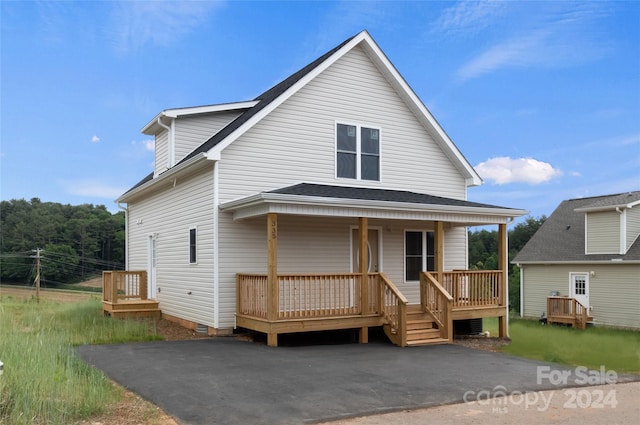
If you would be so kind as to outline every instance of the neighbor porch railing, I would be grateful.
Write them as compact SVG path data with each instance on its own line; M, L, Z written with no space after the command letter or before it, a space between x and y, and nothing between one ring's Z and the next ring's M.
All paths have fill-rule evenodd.
M449 271L441 273L442 279L440 283L443 288L452 296L453 308L493 306L501 306L505 305L503 272L492 270L466 270L464 271Z
M147 300L147 271L103 271L103 302L116 303L120 300Z
M551 323L568 323L575 327L582 329L585 329L589 319L588 308L574 298L559 296L549 296L547 299L547 321Z
M423 311L430 313L440 329L440 337L452 341L453 339L453 318L452 314L453 306L453 299L446 289L442 287L431 273L426 272L422 272L420 276L420 284L421 304Z

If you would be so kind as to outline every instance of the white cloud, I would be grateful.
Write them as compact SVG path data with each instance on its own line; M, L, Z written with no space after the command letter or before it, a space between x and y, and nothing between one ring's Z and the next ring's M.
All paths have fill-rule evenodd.
M155 150L155 140L153 139L146 139L148 140L136 141L131 141L131 145L137 148L136 149L136 150L140 147L144 148L144 150L150 152L154 152Z
M148 44L167 46L176 43L179 38L191 32L208 21L211 10L220 6L223 2L199 1L183 1L179 2L167 1L123 1L117 3L112 15L111 28L113 42L117 52L126 53L139 50Z
M84 179L82 180L65 180L60 182L65 188L67 192L73 195L110 199L112 200L117 198L125 192L129 188L110 185L98 180L88 179Z
M521 183L538 184L547 182L556 177L562 175L562 171L554 168L551 164L530 158L519 158L515 159L508 157L495 157L479 164L475 168L482 178L494 181L495 184Z
M101 139L96 135L95 135L91 138L91 142L96 143L100 142Z
M601 5L593 3L584 4L560 3L560 6L543 11L533 19L522 18L515 33L506 36L481 52L461 66L456 73L461 80L468 80L499 69L510 67L533 67L554 68L571 67L602 58L610 49L607 39L601 32L601 25L596 21L604 15Z
M436 20L431 29L431 33L438 33L442 32L447 34L474 33L491 25L494 21L496 17L502 14L508 3L497 1L481 1L477 2L469 1L461 1L443 11L442 15Z

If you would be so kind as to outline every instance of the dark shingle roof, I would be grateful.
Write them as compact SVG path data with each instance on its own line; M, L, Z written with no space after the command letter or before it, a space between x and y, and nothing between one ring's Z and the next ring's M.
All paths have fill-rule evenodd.
M600 197L594 202L588 204L580 208L591 209L595 209L607 207L612 207L625 205L639 201L640 201L640 191L635 191L633 192L627 192L615 195Z
M270 191L267 193L272 193L305 196L331 198L394 202L419 204L482 208L501 209L509 210L509 208L474 202L406 191L359 187L336 186L306 183L302 183L295 185ZM514 212L519 211L514 209Z
M251 118L280 96L287 90L312 71L355 37L355 36L346 40L331 50L287 78L266 91L255 98L259 103L246 111L238 117L185 157L178 164L184 162L200 153L207 152L236 130Z
M182 159L175 165L178 165L201 153L205 153L222 141L228 136L285 92L288 89L312 71L340 49L355 37L355 36L349 38L317 59L282 81L253 99L260 102L247 110ZM128 190L125 194L130 192L135 189L152 180L154 173L152 172Z
M576 209L597 206L618 205L623 203L618 201L625 198L629 199L626 194L621 194L566 200L561 203L517 255L514 259L513 263L524 262L573 262L608 261L613 259L640 260L640 238L637 239L625 255L607 254L585 254L585 212L575 212ZM631 192L636 196L640 196L640 192Z

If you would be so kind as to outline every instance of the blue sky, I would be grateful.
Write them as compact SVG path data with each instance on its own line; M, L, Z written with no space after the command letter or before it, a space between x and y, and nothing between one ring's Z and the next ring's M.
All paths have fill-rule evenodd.
M44 201L102 204L117 212L113 200L152 170L152 141L139 130L161 110L251 99L359 31L366 28L481 176L486 184L468 190L470 200L530 210L532 216L549 215L562 199L640 190L640 2L234 2L1 2L0 7L1 46L0 127L0 199L37 197Z

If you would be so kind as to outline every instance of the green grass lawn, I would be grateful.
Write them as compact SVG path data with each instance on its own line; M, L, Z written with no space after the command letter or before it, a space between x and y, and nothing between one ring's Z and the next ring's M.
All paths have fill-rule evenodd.
M4 296L0 302L0 359L4 364L4 373L0 378L0 424L66 424L103 413L104 409L121 397L121 392L99 371L87 365L77 357L73 346L89 344L114 343L160 339L145 321L113 320L102 316L101 302L97 298L77 303L64 303L30 299L24 300Z
M510 319L510 329L511 344L501 349L506 353L518 356L570 365L583 366L594 369L599 369L602 365L608 370L613 370L620 373L625 372L640 373L640 331L625 330L602 327L589 327L583 330L560 326L542 326L535 320ZM497 334L497 319L485 319L483 323L485 330L489 330L492 336Z

